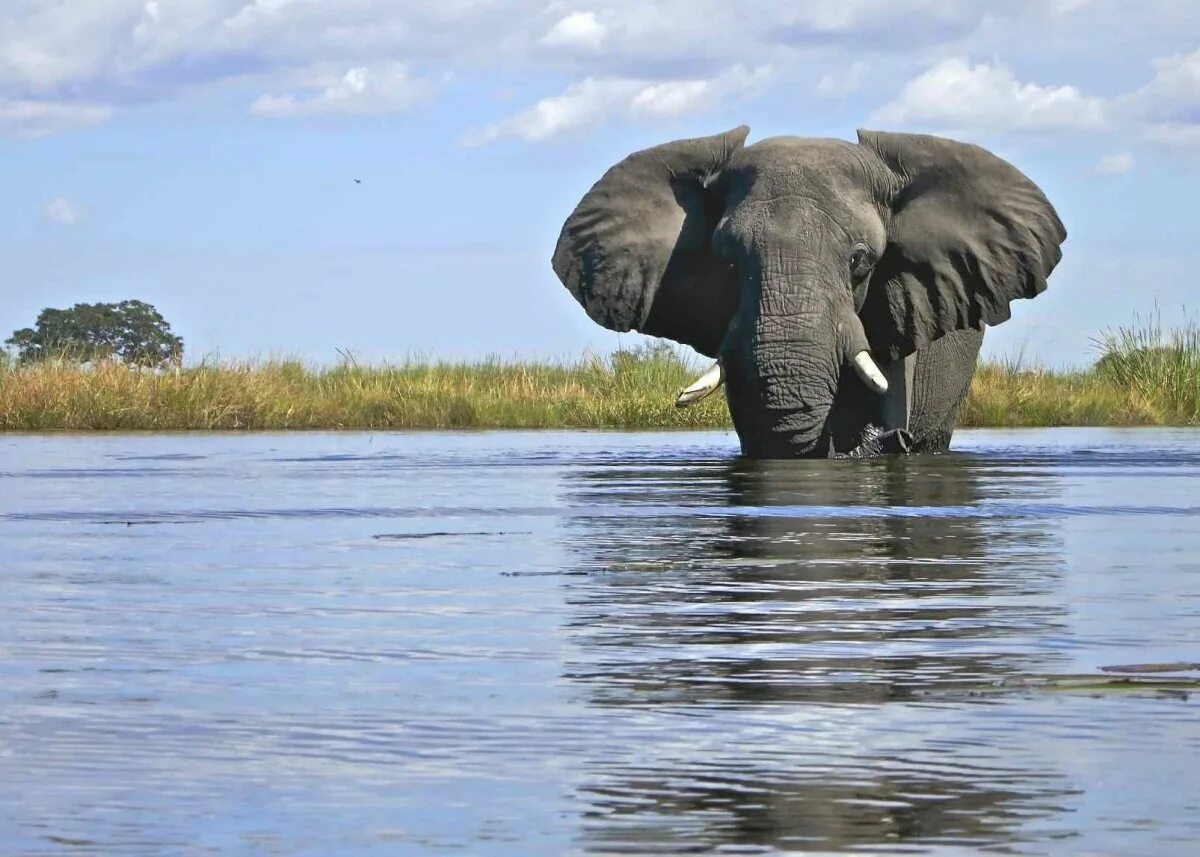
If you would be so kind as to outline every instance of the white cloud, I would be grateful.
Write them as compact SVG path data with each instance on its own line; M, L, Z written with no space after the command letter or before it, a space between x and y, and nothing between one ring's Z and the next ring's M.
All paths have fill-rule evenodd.
M468 133L462 141L468 145L479 145L510 136L533 142L543 141L566 132L600 124L616 116L668 117L695 112L715 106L732 96L749 94L761 87L770 78L771 70L768 66L753 69L737 66L709 79L690 79L656 82L644 80L613 78L608 79L588 78L569 87L559 95L543 99L530 107L502 121Z
M1150 119L1172 121L1184 118L1195 122L1200 121L1200 48L1191 54L1170 56L1154 60L1155 75L1148 84L1117 100L1121 109L1136 117Z
M814 90L816 95L825 98L832 98L843 97L854 93L861 89L871 66L860 60L855 60L845 66L822 76L818 81Z
M867 77L881 82L911 57L983 56L997 58L975 67L960 59L937 63L874 115L877 122L991 131L1100 128L1184 141L1197 123L1200 52L1158 59L1150 84L1113 84L1134 59L1149 63L1166 39L1200 31L1200 5L1191 0L1165 0L1132 8L1125 0L810 0L796 5L769 0L655 0L319 0L71 0L68 15L61 0L3 0L0 4L0 131L35 135L102 121L124 105L174 100L199 87L264 93L251 107L260 115L285 116L391 112L407 109L432 89L429 80L497 78L497 87L554 77L554 87L520 119L512 117L485 131L539 139L617 115L646 118L693 112L738 90L719 81L728 68L770 66L787 80L816 80L815 89L798 97L846 98L865 114L872 105L862 94ZM1104 100L1088 94L1088 79L1056 80L1055 61L1068 57L1074 71L1101 57L1120 55L1122 63L1100 68L1107 89L1129 94ZM1024 82L1010 72L1026 57L1038 60L1039 82Z
M679 80L648 85L637 93L630 102L629 108L632 113L650 116L668 116L684 114L696 110L712 97L714 86L713 81L705 80Z
M1144 129L1143 136L1149 142L1172 148L1200 153L1200 123L1189 124L1173 123L1150 124Z
M463 141L469 145L483 144L504 137L513 136L532 142L541 141L566 131L599 123L629 104L645 86L644 82L632 80L587 78L572 85L559 95L546 98L515 115L477 131L468 133Z
M1051 12L1055 15L1060 16L1070 15L1089 6L1095 5L1096 0L1049 0L1048 4Z
M793 30L815 34L857 35L865 32L894 34L901 30L909 29L910 42L950 30L961 32L968 31L978 25L985 13L979 3L968 0L837 0L811 0L805 3L793 4L786 14L787 22Z
M1200 49L1191 53L1158 58L1153 61L1154 73L1150 81L1142 87L1113 99L1113 111L1122 119L1126 126L1145 142L1170 148L1200 152Z
M303 94L261 95L251 106L251 112L264 116L285 117L338 114L347 115L379 114L405 111L425 97L431 88L427 81L411 79L404 64L392 63L376 67L358 67L349 69L341 76ZM286 2L290 0L269 0L275 3Z
M968 33L990 14L982 0L812 0L803 4L782 4L769 0L731 4L717 0L585 0L585 9L567 0L551 0L554 24L546 31L546 0L336 0L70 0L70 14L64 14L62 0L8 0L0 5L0 92L82 90L95 86L123 90L142 100L148 90L165 97L182 87L234 79L249 73L268 75L326 63L348 68L402 60L414 67L430 62L527 69L547 60L546 53L530 49L540 43L559 47L594 48L603 41L605 52L579 51L574 76L665 77L648 71L657 64L690 65L698 77L733 64L768 64L794 41L837 45L869 33L877 50L911 49L912 42ZM1012 8L990 15L1018 15L1038 6L1034 0L1013 0ZM564 56L549 58L561 69Z
M873 114L873 124L928 127L939 129L979 131L1093 130L1105 127L1108 122L1105 99L1087 95L1072 85L1048 86L1019 82L1011 71L1003 66L984 63L974 66L960 57L940 62L906 84L895 99Z
M27 94L46 93L57 87L80 83L92 77L103 67L141 14L141 4L130 0L114 0L107 4L99 0L85 0L73 4L70 13L66 14L60 4L30 0L6 4L0 15L0 85L20 84Z
M540 40L542 44L553 47L594 49L598 48L603 40L606 31L593 12L585 11L570 14L560 19Z
M1092 173L1101 176L1110 176L1123 174L1132 170L1135 165L1135 159L1133 155L1127 152L1104 156L1093 168Z
M70 129L98 124L107 120L112 113L111 108L103 105L33 100L29 99L6 100L0 96L0 134L9 134L20 137L38 137Z
M767 66L750 69L743 66L737 66L711 79L667 81L646 86L634 96L629 105L630 112L635 115L667 117L697 112L721 103L728 98L751 95L762 89L772 77L772 69Z
M291 6L294 12L297 5L296 0L253 0L240 8L236 13L224 19L223 26L231 30L248 29L278 21L282 13Z
M67 226L79 223L84 218L84 213L78 205L63 197L58 197L50 201L44 208L44 214L52 222Z

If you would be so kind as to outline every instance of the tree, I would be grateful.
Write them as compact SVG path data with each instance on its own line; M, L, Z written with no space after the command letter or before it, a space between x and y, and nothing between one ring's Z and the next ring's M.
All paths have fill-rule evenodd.
M35 327L17 330L5 343L17 349L17 357L23 363L55 357L71 359L83 362L114 359L137 365L157 367L182 360L183 340L171 332L171 327L152 305L136 300L129 300L118 303L77 304L69 309L46 308L38 316Z

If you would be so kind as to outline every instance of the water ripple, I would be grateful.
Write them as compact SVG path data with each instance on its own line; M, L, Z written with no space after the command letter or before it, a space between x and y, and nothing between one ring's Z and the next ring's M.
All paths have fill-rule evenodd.
M1172 431L965 433L953 455L858 462L750 462L737 459L729 434L473 433L7 437L0 445L0 538L4 559L0 632L0 835L8 853L521 853L1043 853L1047 852L1189 854L1200 830L1197 646L1200 582L1200 433Z

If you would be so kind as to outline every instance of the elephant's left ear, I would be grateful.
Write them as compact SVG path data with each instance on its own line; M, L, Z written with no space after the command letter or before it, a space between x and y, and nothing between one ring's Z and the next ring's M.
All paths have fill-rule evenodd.
M1037 296L1046 289L1046 279L1061 258L1060 246L1067 233L1055 210L1039 188L1012 165L980 147L933 136L859 131L859 143L881 159L895 179L883 202L890 213L888 245L873 274L861 315L872 349L887 360L905 356L953 330L994 325L1010 318L1010 301Z

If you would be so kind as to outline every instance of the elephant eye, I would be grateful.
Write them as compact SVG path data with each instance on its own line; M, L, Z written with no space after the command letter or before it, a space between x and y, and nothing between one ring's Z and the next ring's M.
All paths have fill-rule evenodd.
M852 279L857 282L865 278L871 271L876 261L876 256L871 249L862 244L858 244L852 249L849 259L849 266Z

